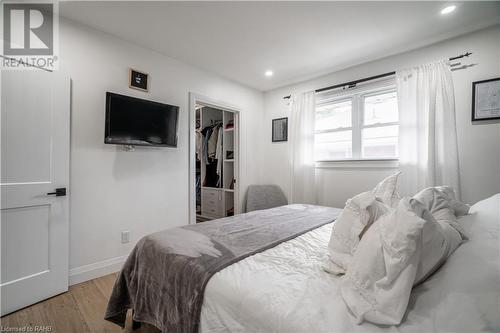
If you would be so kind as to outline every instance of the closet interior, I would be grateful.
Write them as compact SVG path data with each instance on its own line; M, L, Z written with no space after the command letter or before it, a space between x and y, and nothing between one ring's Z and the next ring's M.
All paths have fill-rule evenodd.
M236 173L238 161L237 146L235 138L237 137L236 117L234 112L197 104L196 111L196 222L201 222L212 219L234 215L235 201Z

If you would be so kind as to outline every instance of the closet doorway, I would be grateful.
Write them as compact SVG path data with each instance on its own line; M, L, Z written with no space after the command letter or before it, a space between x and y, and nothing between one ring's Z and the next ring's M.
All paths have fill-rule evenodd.
M240 113L238 109L222 102L218 102L202 96L191 94L190 103L190 223L198 223L214 219L230 216L239 213L239 119Z

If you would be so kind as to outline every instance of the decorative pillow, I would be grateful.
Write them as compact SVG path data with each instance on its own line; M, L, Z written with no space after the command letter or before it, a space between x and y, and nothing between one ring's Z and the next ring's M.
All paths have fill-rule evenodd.
M367 231L358 246L351 263L341 283L341 293L345 303L358 322L361 323L365 320L378 324L395 325L399 324L406 310L412 287L416 276L421 250L421 236L425 221L410 211L403 199L395 209L381 217Z
M434 187L439 191L440 191L446 195L449 199L450 201L450 207L453 209L456 216L460 216L469 215L470 205L467 204L457 200L455 192L453 188L448 186L437 186L439 187Z
M364 192L348 200L345 207L334 223L332 229L329 245L329 249L331 264L326 270L331 273L336 274L344 274L349 264L359 242L362 236L374 221L387 212L389 208L376 199L375 195L371 192Z
M403 202L407 205L409 210L414 212L418 216L426 221L423 228L422 235L422 250L418 268L415 280L415 285L424 281L438 269L462 242L462 237L458 231L445 221L438 221L426 208L422 203L417 200L412 198Z
M376 187L371 192L384 203L390 207L395 208L400 200L399 196L397 192L397 186L398 178L401 172L398 172L384 179L376 185Z
M448 224L444 222L438 222L423 204L414 199L404 198L399 203L396 209L378 219L366 233L359 244L344 279L341 284L341 291L345 302L360 324L364 319L377 324L396 325L400 323L406 310L412 287L422 282L433 273L444 263L446 259L461 244L461 238L458 232Z
M453 188L446 186L441 186L437 187L430 187L423 190L418 193L413 197L423 204L427 210L429 210L438 222L446 222L458 231L464 240L468 239L468 238L463 229L457 222L456 216L461 215L468 214L469 206L455 199L455 194Z

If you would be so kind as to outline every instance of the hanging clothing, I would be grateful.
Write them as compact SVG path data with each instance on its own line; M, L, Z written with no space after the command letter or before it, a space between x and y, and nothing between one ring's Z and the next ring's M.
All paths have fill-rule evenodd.
M208 153L208 142L210 137L212 133L213 128L210 126L203 128L202 130L203 138L203 161L205 164L209 164Z
M203 145L203 139L204 139L202 134L201 131L197 130L196 131L196 148L195 146L196 152L196 159L201 161L202 157Z
M222 127L220 127L218 132L218 136L216 148L216 154L215 158L217 159L217 171L216 171L218 176L221 177L222 170L223 156L223 151L222 153L223 147L223 131Z
M201 211L201 175L199 174L196 175L196 180L195 184L196 188L196 205L199 206ZM197 209L198 211L198 206Z
M218 138L219 126L214 126L213 129L209 139L208 140L208 157L213 158L215 158Z
M217 185L219 181L219 177L216 172L217 164L216 160L206 165L206 170L205 175L204 186L209 187L216 187L219 185Z
M205 165L205 178L202 180L203 186L212 187L218 187L220 186L222 171L222 140L223 130L221 121L217 121L216 123L205 127L199 131L201 136L200 140L200 154L202 163Z

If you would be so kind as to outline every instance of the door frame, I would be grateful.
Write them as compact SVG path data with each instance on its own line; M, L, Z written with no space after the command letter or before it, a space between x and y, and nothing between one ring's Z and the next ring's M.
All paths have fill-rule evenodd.
M241 109L224 101L216 100L206 96L191 92L189 94L189 138L188 142L189 146L189 170L188 174L189 180L189 224L196 224L196 184L195 180L196 174L196 163L195 159L196 149L195 147L196 143L195 129L196 131L196 104L201 104L225 111L233 112L235 121L236 133L235 131L234 145L237 147L235 155L236 159L234 167L235 171L234 177L237 179L234 190L235 214L241 213L240 192L241 177L240 162L240 139Z

